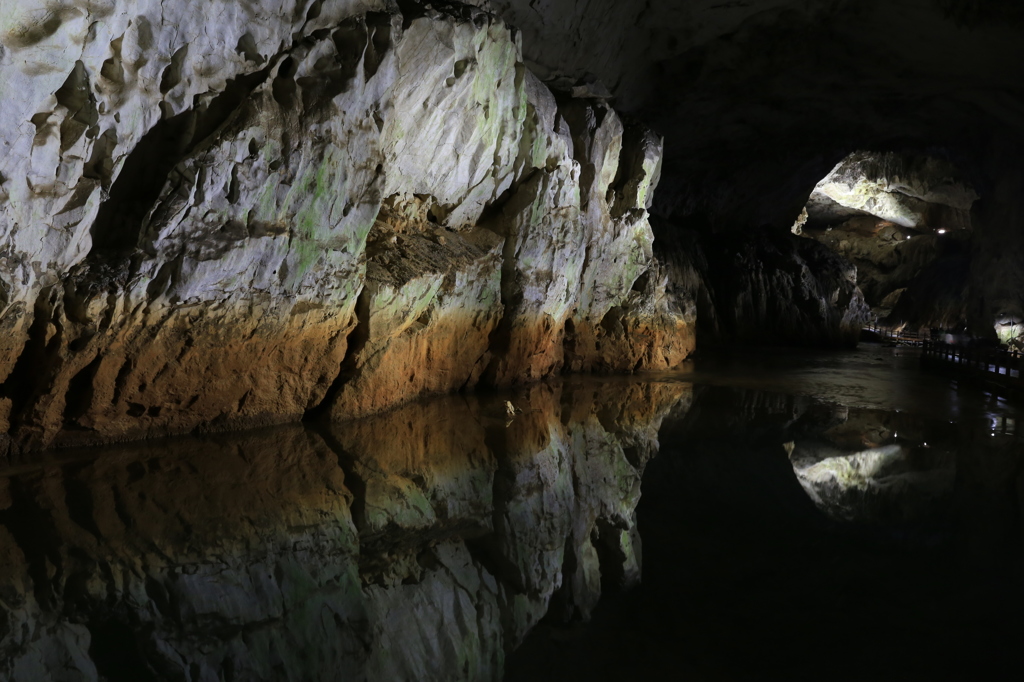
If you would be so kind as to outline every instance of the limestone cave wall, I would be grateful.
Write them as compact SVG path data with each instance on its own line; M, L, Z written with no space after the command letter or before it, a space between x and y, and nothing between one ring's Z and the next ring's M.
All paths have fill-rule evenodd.
M0 11L0 236L0 427L9 434L8 448L33 448L294 420L316 410L340 419L374 413L426 393L443 393L478 384L507 385L543 378L561 370L622 371L675 366L693 350L692 320L666 292L667 276L654 258L648 212L660 174L663 140L644 126L626 121L603 100L553 93L522 62L522 34L489 12L465 5L427 6L378 0L281 0L259 3L185 3L68 0L57 3L32 1Z

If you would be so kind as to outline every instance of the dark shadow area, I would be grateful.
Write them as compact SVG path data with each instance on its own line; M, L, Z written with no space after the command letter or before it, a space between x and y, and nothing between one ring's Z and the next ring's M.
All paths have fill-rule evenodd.
M861 411L828 404L801 405L801 398L738 388L700 387L686 418L661 429L661 453L647 465L638 515L644 555L643 583L635 591L603 604L588 627L539 626L509 661L507 680L867 680L1017 679L1024 601L1022 586L1020 494L1024 482L1015 435L991 432L988 420L916 418L897 411ZM897 448L906 455L903 468L880 471L878 481L863 483L846 464L866 454L879 456ZM844 498L847 519L836 518L839 498ZM950 480L935 494L935 482L946 474ZM821 477L823 467L846 476ZM816 467L800 461L813 451Z
M92 642L89 652L98 670L103 677L111 682L154 682L157 678L148 667L138 649L134 632L127 624L112 620L91 627Z

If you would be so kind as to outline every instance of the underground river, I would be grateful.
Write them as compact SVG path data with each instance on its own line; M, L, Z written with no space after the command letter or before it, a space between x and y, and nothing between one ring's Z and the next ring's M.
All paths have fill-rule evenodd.
M680 371L628 377L570 378L509 392L452 396L419 401L380 416L342 423L317 422L239 433L223 433L50 453L0 469L0 680L160 680L707 679L1010 679L1020 638L1023 469L1017 425L1020 411L1013 401L920 369L915 350L865 345L853 352L759 351L697 360Z

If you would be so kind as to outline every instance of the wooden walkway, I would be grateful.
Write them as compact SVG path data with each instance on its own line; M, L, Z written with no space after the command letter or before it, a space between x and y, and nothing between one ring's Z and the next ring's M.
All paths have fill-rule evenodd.
M922 344L922 366L931 368L953 370L960 375L984 380L1007 388L1024 389L1024 355L1016 352L998 348L987 348L956 346L949 344L926 340Z
M886 327L871 325L862 330L875 338L880 342L900 346L905 346L920 347L924 344L925 340L921 335L916 332L905 332Z

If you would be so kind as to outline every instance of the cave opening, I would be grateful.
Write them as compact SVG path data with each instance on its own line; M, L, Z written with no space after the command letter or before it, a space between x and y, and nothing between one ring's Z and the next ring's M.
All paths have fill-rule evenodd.
M844 158L818 182L792 228L792 233L817 241L851 262L856 269L855 282L870 309L868 328L904 332L922 337L965 340L968 320L969 277L974 231L970 210L980 198L944 149L934 149L921 152L854 152Z

